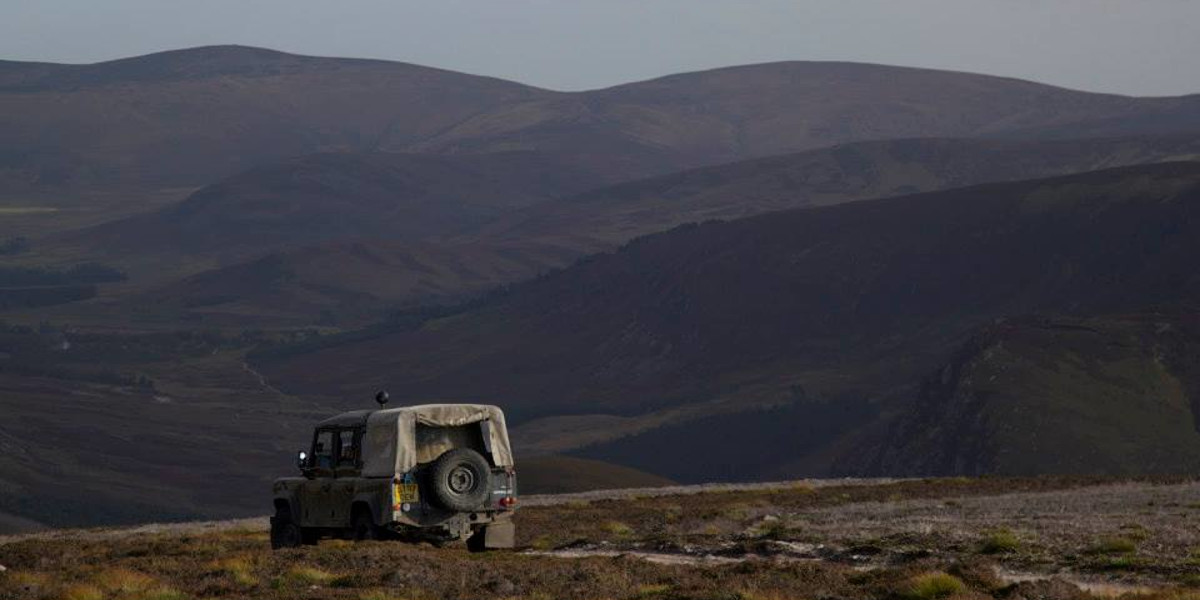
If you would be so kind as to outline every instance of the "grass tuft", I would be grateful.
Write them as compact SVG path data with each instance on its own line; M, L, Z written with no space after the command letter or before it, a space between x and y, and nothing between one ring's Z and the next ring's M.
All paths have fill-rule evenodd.
M1020 546L1020 541L1015 534L1006 530L997 530L986 536L983 540L979 551L984 554L1009 554L1017 552Z
M916 576L909 580L909 585L902 595L905 599L914 600L936 600L949 597L962 592L966 589L965 584L958 578L941 571L935 571Z
M271 583L277 589L285 587L294 586L320 585L335 579L335 575L319 569L311 567L298 566L292 568Z
M783 519L776 517L772 518L765 518L751 528L748 532L751 536L761 539L776 540L786 539L790 527Z
M33 586L42 586L48 584L51 580L49 576L43 573L24 571L9 571L4 574L3 581L7 584L18 587Z
M606 521L602 526L604 531L612 535L623 538L629 537L633 535L634 531L631 527L624 523L617 521Z
M94 578L94 583L108 593L128 595L144 593L153 588L157 582L153 577L140 572L117 568L103 571Z
M209 571L215 574L227 576L231 580L238 586L249 587L257 585L259 581L253 574L253 563L249 558L243 557L232 557L215 561L209 564Z
M673 587L671 585L663 584L655 584L653 585L643 585L638 588L637 597L640 598L651 598L665 595L672 591Z
M407 600L401 596L397 596L383 590L371 590L360 595L358 600Z
M184 600L188 597L184 593L169 587L161 586L146 591L136 595L122 597L122 600Z
M97 586L89 584L76 584L69 587L64 591L63 596L64 600L105 600L105 592Z
M1105 555L1128 554L1136 552L1137 548L1137 544L1133 540L1123 537L1107 537L1099 540L1094 544L1085 550L1085 554L1098 555Z
M737 600L792 600L796 597L789 595L785 595L775 591L742 590L736 596Z

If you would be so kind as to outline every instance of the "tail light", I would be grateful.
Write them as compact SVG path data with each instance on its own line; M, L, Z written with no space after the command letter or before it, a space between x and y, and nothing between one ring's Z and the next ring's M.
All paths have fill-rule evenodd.
M499 500L498 505L503 509L509 509L513 507L517 502L516 498L512 496L505 496Z

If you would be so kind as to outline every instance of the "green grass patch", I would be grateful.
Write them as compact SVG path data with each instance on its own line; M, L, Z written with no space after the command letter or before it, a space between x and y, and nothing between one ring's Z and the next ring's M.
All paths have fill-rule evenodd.
M618 537L625 538L630 537L634 534L634 530L627 524L617 521L607 521L602 526L602 528L605 532Z
M336 575L327 572L316 568L310 567L299 566L292 568L281 576L272 581L272 587L276 589L281 589L287 587L295 587L325 584L335 579Z
M1132 540L1139 541L1147 539L1150 537L1150 531L1144 526L1138 523L1127 523L1121 525L1119 528L1123 536Z
M987 535L982 541L980 548L980 552L984 554L1007 554L1016 553L1020 548L1020 541L1015 534L1007 530L997 530Z
M949 597L962 592L966 589L965 584L958 578L941 571L935 571L916 576L910 580L907 588L903 591L902 596L909 600L937 600Z
M671 585L665 584L655 584L653 585L643 585L638 588L637 597L640 598L653 598L663 596L671 592L673 588Z
M1137 546L1136 542L1126 537L1107 537L1099 540L1094 544L1086 549L1083 553L1091 555L1108 555L1131 554L1137 551Z

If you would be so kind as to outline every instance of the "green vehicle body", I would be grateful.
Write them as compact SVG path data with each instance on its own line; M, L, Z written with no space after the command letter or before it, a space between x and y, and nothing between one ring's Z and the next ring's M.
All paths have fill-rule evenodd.
M323 537L425 541L440 544L464 539L472 550L513 547L515 535L516 476L502 411L493 405L433 404L395 409L351 411L316 424L309 451L298 453L298 464L303 476L279 478L273 484L272 546L278 548L314 544Z

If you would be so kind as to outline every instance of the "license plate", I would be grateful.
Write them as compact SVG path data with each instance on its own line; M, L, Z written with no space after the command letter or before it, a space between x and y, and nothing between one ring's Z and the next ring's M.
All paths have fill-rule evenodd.
M394 500L393 504L412 503L417 502L419 498L418 485L415 483L402 483L394 485Z

